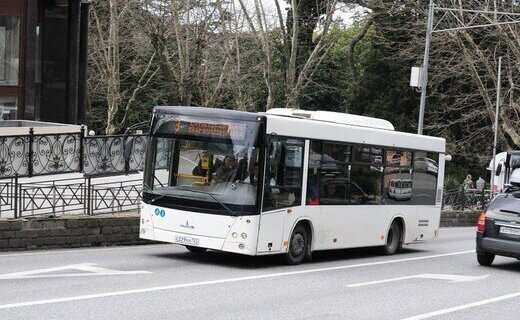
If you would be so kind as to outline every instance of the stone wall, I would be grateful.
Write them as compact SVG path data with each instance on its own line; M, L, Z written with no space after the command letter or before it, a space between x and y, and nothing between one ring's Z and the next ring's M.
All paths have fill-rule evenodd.
M85 216L71 216L56 218L41 218L10 220L0 220L0 250L14 250L83 247L117 245L145 244L151 242L139 239L139 217L134 214L129 215Z
M461 211L443 211L441 217L440 227L455 227L474 226L476 229L479 212Z

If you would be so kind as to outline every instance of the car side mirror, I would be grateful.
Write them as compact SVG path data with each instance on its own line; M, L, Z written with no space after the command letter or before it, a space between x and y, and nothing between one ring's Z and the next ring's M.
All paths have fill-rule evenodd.
M133 137L129 137L124 141L123 157L125 161L129 161L131 157L133 149L134 144L135 142L135 138Z
M500 162L497 166L496 170L495 175L498 176L501 174L502 169L502 165Z

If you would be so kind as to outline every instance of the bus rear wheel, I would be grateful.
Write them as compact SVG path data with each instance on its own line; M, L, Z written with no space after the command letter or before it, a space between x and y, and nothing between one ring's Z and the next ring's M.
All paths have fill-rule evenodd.
M187 250L188 250L193 253L203 253L208 249L206 248L191 246L187 246L189 245L185 246Z
M308 233L305 227L300 224L295 227L291 236L289 243L289 247L288 251L285 256L285 262L290 265L296 265L302 263L306 256L308 247Z
M399 225L395 220L391 225L386 238L386 243L383 247L383 253L387 255L391 255L394 254L399 251L402 247L402 240L401 229Z

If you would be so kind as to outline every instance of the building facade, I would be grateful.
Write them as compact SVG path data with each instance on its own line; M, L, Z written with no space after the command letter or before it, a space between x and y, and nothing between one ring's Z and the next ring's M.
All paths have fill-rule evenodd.
M86 96L86 80L89 1L81 0L0 0L0 120L24 119L76 124L85 122Z

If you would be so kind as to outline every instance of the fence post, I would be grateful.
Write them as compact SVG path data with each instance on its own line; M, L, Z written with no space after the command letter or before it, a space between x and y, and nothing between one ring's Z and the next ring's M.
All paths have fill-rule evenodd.
M87 215L92 215L91 206L91 195L92 197L91 190L91 178L89 175L86 179L87 196L86 206L87 204Z
M462 188L460 192L460 197L461 197L460 201L461 207L460 209L464 211L466 199L466 194L465 196L464 188Z
M18 218L18 174L15 174L14 181L14 218Z
M33 145L34 141L34 129L31 127L29 130L29 150L28 169L28 176L31 177L33 176L33 153L34 149Z
M79 160L79 172L82 173L83 173L84 165L84 141L85 129L84 125L81 125L80 133L80 137Z

